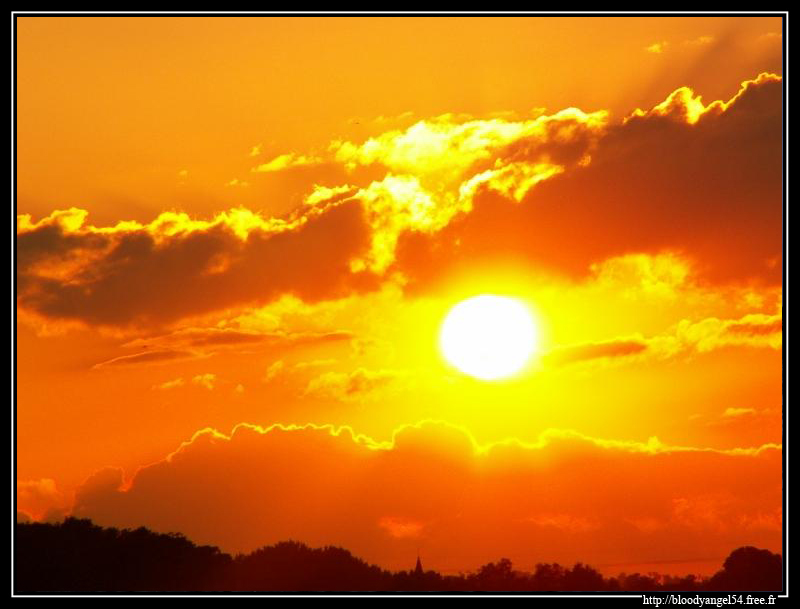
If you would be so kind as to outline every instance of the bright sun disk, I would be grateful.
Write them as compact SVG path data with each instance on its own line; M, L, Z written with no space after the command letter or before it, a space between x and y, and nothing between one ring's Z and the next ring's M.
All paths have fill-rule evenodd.
M484 380L495 380L509 377L521 370L536 349L538 339L536 326L528 308L518 299L493 295L479 295L460 302L449 311L442 325L440 336L440 347L448 362L466 374Z

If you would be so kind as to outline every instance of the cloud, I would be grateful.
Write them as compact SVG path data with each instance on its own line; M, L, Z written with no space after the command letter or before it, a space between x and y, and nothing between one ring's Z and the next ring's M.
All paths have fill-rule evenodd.
M359 398L366 394L370 393L387 386L403 375L401 372L389 370L368 370L364 368L359 368L350 373L330 372L324 373L310 380L305 391L305 395L323 398L330 398L344 401Z
M161 348L173 347L186 348L217 347L257 343L273 339L279 335L270 335L251 332L244 332L229 328L203 327L191 327L180 329L168 334L146 338L133 339L122 346L132 348L146 348L155 346Z
M525 121L509 121L497 118L485 120L475 119L464 121L452 115L444 115L433 119L420 121L404 130L389 131L360 145L346 141L334 141L331 146L337 161L352 166L379 163L395 174L417 176L423 184L439 183L458 184L467 172L480 162L491 165L503 157L508 147L520 142L532 143L543 152L576 139L581 135L599 133L605 126L608 117L606 112L585 113L573 107L551 115L544 115Z
M627 362L649 359L666 359L708 352L725 347L740 347L780 349L782 344L782 322L781 315L748 314L737 320L723 320L712 317L696 321L682 320L669 332L647 338L640 336L614 338L610 340L555 347L543 355L543 362L547 365L559 366L595 360Z
M637 109L627 120L634 120L645 117L667 117L671 116L685 121L689 124L695 124L703 117L709 114L713 115L723 113L740 99L747 95L748 91L770 83L781 83L780 77L772 74L762 73L756 79L742 83L742 86L735 96L726 102L718 99L707 106L702 102L702 97L698 95L689 87L681 87L670 94L665 101L655 106L647 112Z
M783 326L782 318L780 315L770 316L759 314L753 314L747 316L741 320L727 323L722 333L730 337L742 336L759 337L768 336L776 334L782 334Z
M706 104L690 88L679 89L648 111L637 111L621 123L608 124L591 143L575 149L571 166L550 157L549 163L567 167L518 198L486 182L478 184L469 198L468 212L456 214L434 234L405 230L397 240L394 267L409 279L408 289L422 290L440 283L443 276L464 270L464 266L489 265L505 260L528 264L537 271L548 270L576 277L586 276L594 263L635 252L672 251L697 264L697 272L706 282L721 283L754 281L776 285L781 281L782 231L782 181L783 91L780 77L764 74L744 83L733 99ZM528 163L542 162L522 149L518 160Z
M293 153L290 153L281 155L266 163L259 165L251 170L254 172L277 172L292 167L315 165L324 162L321 157L301 155Z
M699 422L706 427L715 430L758 429L764 429L768 421L776 422L780 431L781 407L773 408L758 408L745 405L743 406L730 406L719 412L710 413L706 415L696 414L691 416L690 420ZM739 403L748 404L748 400Z
M69 499L64 496L57 486L55 480L48 478L33 480L17 480L16 489L17 500L19 509L30 519L46 519L48 514L53 511L62 509L69 504Z
M716 40L713 36L708 35L704 35L696 38L684 41L683 45L694 46L702 46L711 44Z
M106 367L129 366L158 364L197 358L202 356L194 352L165 349L163 350L158 350L142 352L130 355L121 356L95 364L93 368L97 369Z
M107 249L107 240L101 234L77 234L85 220L88 212L73 207L67 210L55 211L46 218L37 223L33 223L29 215L22 215L17 217L17 247L16 258L17 270L23 278L28 273L35 273L40 276L57 278L79 267L84 261L102 257Z
M775 41L779 42L782 38L782 34L779 32L768 32L758 37L758 41Z
M305 370L311 368L321 367L325 367L333 365L337 363L337 360L333 359L320 359L308 361L299 362L294 365L294 370Z
M357 187L349 185L334 186L329 188L321 185L315 184L312 193L306 196L304 200L305 204L310 205L316 205L322 203L331 203L345 199L350 198L357 193L359 189Z
M750 314L736 320L723 320L711 317L694 323L684 319L677 326L674 341L677 348L684 349L688 347L701 353L728 346L745 346L780 349L782 344L782 315L778 313L773 315ZM666 342L660 342L657 348L662 348L669 352L672 347Z
M281 360L277 360L270 365L267 369L266 373L264 377L264 382L269 382L276 378L283 370L285 366L284 362Z
M752 408L735 408L729 407L723 412L723 417L740 417L746 415L754 414L756 411Z
M314 545L341 545L367 559L394 568L406 568L420 545L427 565L467 570L504 555L521 564L556 561L566 564L579 560L595 564L686 558L700 542L706 555L723 556L746 542L765 547L778 547L781 497L780 445L725 449L673 446L652 438L644 442L593 438L566 430L549 430L532 443L510 440L482 445L462 429L442 423L428 422L398 428L388 440L377 440L344 427L311 425L237 426L229 436L204 429L161 462L141 468L126 486L120 469L106 469L94 475L77 491L73 514L107 526L146 526L159 531L181 531L198 543L220 544L227 551L248 551L265 544L292 538Z
M662 42L657 42L645 47L645 51L655 54L661 54L666 48L670 44L666 41L660 41Z
M379 182L374 182L357 193L358 198L364 203L367 221L371 229L371 246L366 256L357 259L350 267L354 270L368 269L382 273L393 263L398 238L404 231L413 230L422 233L434 234L448 223L456 213L468 210L468 204L460 199L450 199L449 204L440 204L433 195L423 188L417 177L389 175Z
M320 367L329 366L336 363L339 360L331 359L326 359L322 360L314 360L306 362L296 362L293 366L289 366L282 360L275 360L267 369L263 379L264 383L269 383L277 378L291 373L304 371Z
M690 287L696 277L696 270L686 257L673 252L666 251L655 254L633 253L613 257L591 265L594 280L601 285L609 285L628 290L636 290L646 294L654 295L664 298L675 298L686 287Z
M155 365L177 361L206 358L221 351L251 352L256 349L265 350L271 353L285 352L294 349L309 346L353 341L354 335L349 331L305 332L259 332L226 327L186 327L167 334L135 339L123 344L123 348L140 349L138 353L120 356L95 364L94 368L147 365ZM169 387L158 386L163 389Z
M122 346L132 348L155 347L159 348L212 349L249 346L263 343L270 346L289 346L346 341L353 339L353 334L346 331L312 332L287 332L283 331L269 332L248 331L225 327L187 327L162 335L145 338L134 339Z
M386 271L394 260L397 242L401 235L409 232L434 235L457 217L471 212L473 195L480 184L519 200L534 186L582 160L606 127L607 112L587 114L573 107L551 115L543 115L527 121L510 121L497 118L485 120L462 120L450 115L419 122L405 130L390 131L359 145L352 142L334 141L331 146L337 160L349 167L378 164L388 169L385 177L358 191L353 197L362 202L372 235L369 255L359 259L352 268L357 271L366 268L378 273Z
M121 468L107 467L99 470L90 475L82 485L76 490L75 497L75 506L73 509L73 514L80 514L80 508L79 506L92 503L98 500L102 501L106 495L115 493L123 489L124 473Z
M167 381L152 387L155 390L168 390L183 386L185 383L183 378L178 378L173 380Z
M45 478L47 479L17 481L17 486L18 496L26 500L49 500L58 494L54 479Z
M685 47L703 47L712 44L715 40L713 36L704 35L693 39L685 40L681 43ZM654 54L662 54L672 45L667 41L658 41L644 48L645 51Z
M193 220L184 214L164 213L148 225L121 223L113 227L100 228L83 225L86 212L57 213L35 223L23 215L18 223L18 305L45 317L111 327L150 326L239 305L265 303L289 293L310 301L351 294L363 280L350 273L350 260L362 252L368 244L368 232L359 202L339 202L327 205L307 207L306 212L291 220L266 219L245 210L226 212L209 221ZM54 270L46 265L67 259L71 266Z
M288 332L284 331L264 332L241 330L231 327L185 327L166 334L134 339L123 344L122 348L139 349L138 353L121 356L96 364L95 368L114 366L125 366L157 364L183 360L204 358L221 351L240 351L251 352L255 349L264 349L272 352L285 351L305 346L353 341L354 335L349 331L305 332Z
M386 516L378 520L378 525L385 530L388 534L397 539L414 538L414 539L419 537L424 527L424 523L414 521L409 519Z
M553 349L545 355L545 361L549 364L562 365L575 362L603 358L622 357L639 354L648 349L648 343L639 337L632 339L616 339L608 341L589 343Z
M574 533L585 533L599 527L596 521L585 517L578 517L565 513L557 513L553 514L541 514L529 517L527 520L541 527L550 527L567 532Z
M213 390L216 382L216 375L212 373L206 373L194 376L192 379L192 383L196 384L209 390Z
M693 263L706 282L781 282L783 86L779 76L764 73L744 83L733 98L705 103L695 91L683 86L648 110L636 110L622 121L612 122L605 111L589 113L573 108L524 120L443 115L378 135L363 142L333 141L326 160L350 168L353 184L314 186L298 209L285 218L267 218L240 207L203 221L178 212L164 212L148 224L122 222L105 228L86 224L87 211L71 208L35 221L27 214L17 217L17 295L19 308L43 318L119 328L157 326L234 307L259 306L291 294L307 302L334 299L378 289L386 278L401 275L409 291L437 285L442 276L461 268L509 260L572 276L586 276L597 263L637 252L670 251ZM261 166L264 171L320 162L322 158L286 153Z

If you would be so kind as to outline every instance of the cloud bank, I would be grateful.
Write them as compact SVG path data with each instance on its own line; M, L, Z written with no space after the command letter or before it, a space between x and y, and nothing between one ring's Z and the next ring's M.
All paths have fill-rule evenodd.
M124 483L121 470L110 468L95 473L77 491L73 513L104 525L149 527L158 531L181 531L198 543L214 543L229 551L244 551L291 537L313 545L338 544L382 565L406 568L415 557L418 546L432 568L469 569L504 555L527 567L538 561L587 561L597 565L621 563L636 555L642 561L727 555L732 548L747 544L777 548L780 542L781 448L777 445L720 450L665 445L654 437L644 442L595 439L570 431L548 430L532 445L512 440L481 446L464 430L443 423L426 422L397 429L390 440L379 441L347 429L313 425L260 427L241 424L228 436L210 429L199 431L166 459L140 469L129 483ZM658 548L669 548L669 557Z
M154 326L229 308L264 304L289 293L310 303L379 288L384 280L401 272L408 289L425 287L464 265L511 259L558 273L585 275L600 261L633 253L669 249L696 261L700 275L710 282L781 282L783 86L779 76L763 74L744 84L731 100L707 103L685 86L649 110L636 110L622 121L612 121L606 112L586 113L573 108L521 120L442 116L370 138L363 142L333 141L324 161L342 167L356 181L358 168L370 167L384 177L357 185L315 185L300 208L286 218L266 218L245 209L232 210L205 221L166 211L147 225L125 221L109 228L88 225L85 211L74 208L34 221L28 214L17 217L17 295L20 308L44 318L113 327ZM263 171L276 171L321 160L294 151L272 160Z

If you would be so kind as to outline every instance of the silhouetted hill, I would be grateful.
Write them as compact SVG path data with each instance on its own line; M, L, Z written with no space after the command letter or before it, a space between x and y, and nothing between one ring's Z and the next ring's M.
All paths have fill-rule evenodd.
M557 564L538 564L532 573L515 570L511 561L505 558L482 566L477 572L455 576L444 576L431 570L418 574L410 571L391 572L369 564L338 547L312 548L295 541L287 541L233 557L212 546L198 546L179 534L158 534L145 529L125 530L98 527L87 520L69 518L60 524L17 523L14 553L15 593L52 592L278 591L536 591L705 591L718 590L779 591L782 585L782 565L780 555L751 547L737 548L726 560L721 570L708 580L693 576L677 577L635 573L606 578L592 567L579 563L570 568Z

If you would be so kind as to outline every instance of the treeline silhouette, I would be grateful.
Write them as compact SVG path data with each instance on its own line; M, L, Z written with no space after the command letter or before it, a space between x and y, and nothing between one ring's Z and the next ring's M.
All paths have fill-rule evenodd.
M578 563L570 568L557 564L538 564L533 572L517 571L508 558L486 564L475 572L457 575L443 575L433 571L416 570L391 572L369 564L338 547L312 548L293 540L264 547L246 555L231 556L212 546L197 546L179 533L159 534L144 528L122 530L97 526L88 520L68 518L59 524L17 523L14 550L14 580L16 593L67 592L266 591L348 592L353 591L598 591L602 592L633 591L778 591L782 589L782 564L780 555L750 546L736 549L725 561L721 570L709 578L632 573L607 578L590 566Z

